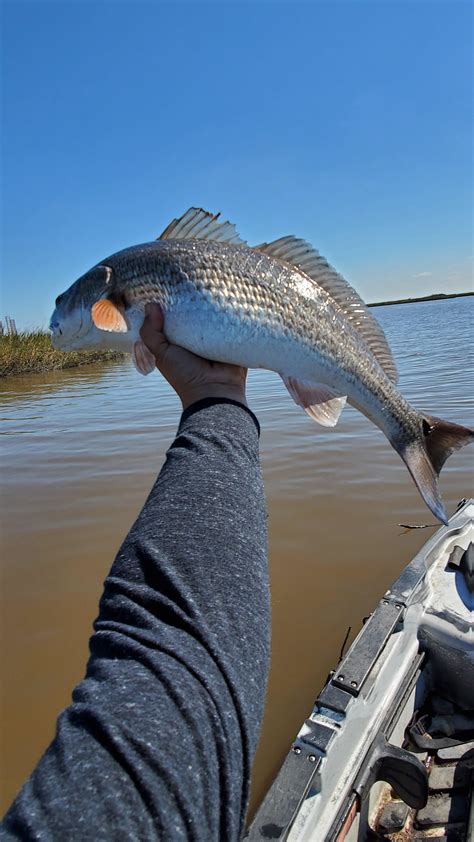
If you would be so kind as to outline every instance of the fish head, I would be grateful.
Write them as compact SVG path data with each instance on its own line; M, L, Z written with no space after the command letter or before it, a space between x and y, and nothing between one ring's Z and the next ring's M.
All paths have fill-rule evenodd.
M106 347L115 347L121 350L127 350L134 342L128 331L123 334L114 334L98 329L94 323L91 312L92 306L107 293L112 271L110 267L100 264L91 269L77 280L63 293L57 297L54 310L50 322L50 328L53 347L59 350L66 351Z

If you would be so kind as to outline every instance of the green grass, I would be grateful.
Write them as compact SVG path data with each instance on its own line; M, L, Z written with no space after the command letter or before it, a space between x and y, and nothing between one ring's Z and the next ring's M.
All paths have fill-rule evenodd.
M66 353L56 350L52 346L49 334L42 331L23 332L16 335L0 336L0 378L30 372L39 372L69 368L101 361L107 361L123 358L123 353L116 351L95 350L91 351L74 351Z

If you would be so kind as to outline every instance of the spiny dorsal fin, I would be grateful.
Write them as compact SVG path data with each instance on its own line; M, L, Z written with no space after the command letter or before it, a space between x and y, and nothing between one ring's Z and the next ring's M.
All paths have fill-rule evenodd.
M269 243L264 243L253 247L254 249L296 266L321 287L335 300L353 326L360 334L392 382L396 383L398 378L397 369L384 333L381 327L359 295L339 273L307 242L292 236L286 236Z
M246 245L245 241L241 239L233 224L227 221L219 222L220 213L214 215L200 208L192 207L181 217L172 221L157 239L203 239L230 243L236 245Z

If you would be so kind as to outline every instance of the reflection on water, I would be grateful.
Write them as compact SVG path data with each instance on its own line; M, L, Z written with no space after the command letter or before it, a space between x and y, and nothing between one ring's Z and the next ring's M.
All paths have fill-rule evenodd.
M72 687L83 675L90 633L103 580L121 542L147 496L177 427L179 400L158 375L143 380L127 361L6 379L2 392L3 536L3 616L6 644L4 676L4 806L8 803L54 733L56 715L69 700ZM271 778L330 668L335 665L348 626L355 628L432 531L420 530L402 535L397 522L433 523L398 456L392 451L383 435L361 415L348 407L335 430L322 430L294 405L276 374L252 371L247 394L262 426L261 450L269 508L273 627L273 652L265 724L254 770L254 802ZM385 328L399 367L401 391L419 408L454 421L472 423L473 364L471 334L473 298L378 308L375 313ZM460 498L472 493L473 454L466 450L454 455L443 472L441 486L448 512L452 512Z

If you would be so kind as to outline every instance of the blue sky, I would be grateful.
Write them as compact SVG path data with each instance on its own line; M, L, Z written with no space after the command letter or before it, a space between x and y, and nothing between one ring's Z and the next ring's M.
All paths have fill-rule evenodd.
M24 2L3 2L3 102L4 106L3 291L0 313L15 317L20 327L46 326L55 296L97 261L121 248L155 238L171 219L196 204L231 219L249 243L293 233L308 239L343 273L367 300L471 289L472 111L471 5L463 0L430 0L298 2L139 2Z

